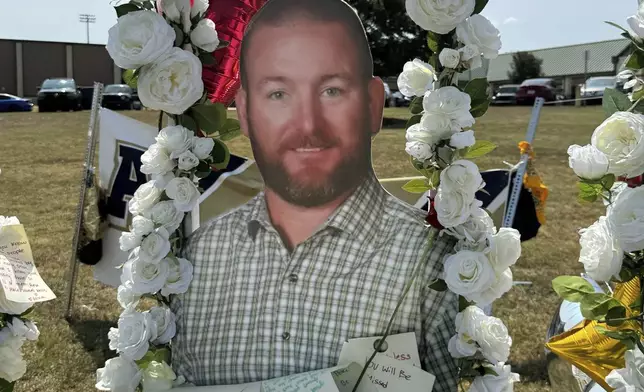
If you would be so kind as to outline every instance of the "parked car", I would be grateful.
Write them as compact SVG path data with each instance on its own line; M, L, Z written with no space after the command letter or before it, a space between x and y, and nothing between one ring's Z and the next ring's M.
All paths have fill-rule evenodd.
M72 110L76 111L82 109L82 97L81 93L77 88L76 83L73 79L65 78L51 78L45 80L39 90L37 98L38 110L42 112L62 110L67 111Z
M520 85L502 85L497 89L492 98L491 105L512 105L516 104L516 94L519 89Z
M411 98L405 97L400 91L396 91L392 93L392 96L393 106L398 107L405 107L409 106L411 102Z
M11 112L28 111L32 111L33 103L28 99L18 97L10 94L0 93L0 112Z
M111 84L113 85L108 85L104 88L102 98L102 106L111 109L131 110L133 107L133 92L132 88L125 84Z
M554 79L548 78L538 78L534 79L529 79L522 82L516 93L516 101L517 105L534 104L535 98L539 97L543 98L546 102L554 101L558 98L558 94Z
M140 100L138 95L138 91L135 89L133 89L132 94L132 103L133 101L132 109L135 110L142 110L143 106Z
M79 87L78 91L79 90L81 94L81 107L83 110L87 110L91 109L93 99L94 89L93 87L83 86L84 87Z
M393 98L391 90L389 86L386 82L383 81L384 88L385 92L385 107L390 107L395 106L395 98Z
M612 76L608 77L592 77L586 80L586 82L582 85L581 90L581 98L587 98L587 100L583 101L584 104L595 103L601 103L603 98L605 88L609 88L616 89L618 83L617 78Z

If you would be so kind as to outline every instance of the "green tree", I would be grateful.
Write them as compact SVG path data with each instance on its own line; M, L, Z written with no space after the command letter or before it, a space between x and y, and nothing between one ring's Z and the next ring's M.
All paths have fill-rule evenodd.
M527 79L542 77L543 73L541 68L543 60L536 57L531 53L527 52L518 52L513 54L512 59L511 69L508 73L508 77L512 83L520 83Z
M396 76L401 72L404 65L407 61L417 58L427 61L429 56L429 51L427 45L427 33L410 19L406 12L404 0L347 0L357 11L365 27L369 41L373 58L375 75L383 77Z

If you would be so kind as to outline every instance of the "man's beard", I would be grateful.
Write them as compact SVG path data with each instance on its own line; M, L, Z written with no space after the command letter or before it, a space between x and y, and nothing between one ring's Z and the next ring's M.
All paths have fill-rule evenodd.
M249 120L249 134L254 157L266 186L276 193L285 201L291 204L307 208L322 206L335 200L340 196L348 192L359 185L371 171L371 137L367 119L365 119L364 124L361 130L361 139L356 150L344 155L334 170L326 177L315 183L311 181L300 181L289 174L288 170L280 159L270 159L254 136L255 130ZM328 146L333 145L334 141L318 136L314 136L291 141L286 143L290 148L320 146ZM283 154L275 154L279 157Z

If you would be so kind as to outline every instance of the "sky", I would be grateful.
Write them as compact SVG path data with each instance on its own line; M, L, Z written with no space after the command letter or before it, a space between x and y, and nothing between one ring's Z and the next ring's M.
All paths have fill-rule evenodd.
M490 0L483 14L495 24L501 33L503 45L501 53L546 48L620 38L620 31L604 23L605 19L627 27L626 18L637 12L637 0ZM87 42L86 25L79 22L79 14L92 14L96 16L96 23L90 25L90 43L103 44L107 43L107 31L117 20L110 0L0 0L0 39L12 39L69 42Z

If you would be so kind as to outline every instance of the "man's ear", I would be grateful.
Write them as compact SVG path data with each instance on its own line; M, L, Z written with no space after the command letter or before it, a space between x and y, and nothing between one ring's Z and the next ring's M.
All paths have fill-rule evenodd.
M384 82L378 77L372 77L369 83L368 94L369 92L370 112L372 128L371 131L373 135L376 135L380 130L382 126L385 97Z
M236 110L242 133L248 138L248 128L247 105L247 95L246 91L242 88L240 88L237 93L235 98L235 102Z

